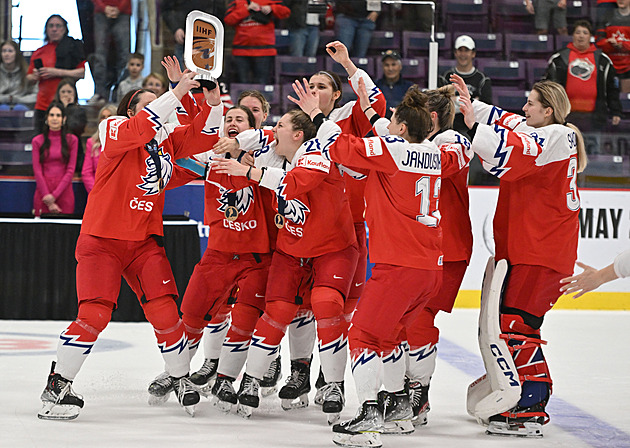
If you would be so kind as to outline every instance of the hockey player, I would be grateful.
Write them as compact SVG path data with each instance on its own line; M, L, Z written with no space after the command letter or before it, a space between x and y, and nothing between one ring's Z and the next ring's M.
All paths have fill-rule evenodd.
M431 117L426 105L427 97L416 88L409 90L390 121L380 117L372 108L368 92L362 79L357 90L361 108L379 136L364 139L346 134L332 121L324 121L318 132L318 141L325 158L368 172L365 189L366 218L370 232L370 256L375 265L352 320L349 335L352 370L361 406L354 419L333 425L334 443L345 446L381 446L380 435L384 427L384 413L397 413L390 416L390 422L400 418L412 419L409 398L404 388L404 362L400 374L380 374L381 368L387 368L386 361L400 353L400 335L405 325L411 323L430 297L439 290L442 273L441 232L437 207L439 196L441 157L438 147L425 139L431 130ZM301 107L306 108L316 105L316 96L300 92ZM377 402L382 379L387 393L385 410ZM324 119L316 107L312 114L316 123Z
M246 369L239 391L240 412L247 417L259 404L259 382L278 349L279 343L303 301L306 289L311 288L311 304L317 322L321 364L325 375L342 380L345 370L345 344L347 327L344 316L344 304L356 266L358 250L347 198L343 193L344 183L339 171L323 158L313 141L309 141L315 134L315 128L309 117L303 111L293 110L282 117L274 129L275 141L258 155L255 168L244 166L233 160L218 161L218 172L249 178L276 193L276 223L280 229L267 285L265 314L258 322L249 351ZM284 169L269 166L269 161L280 156L284 161Z
M517 370L521 389L520 398L513 406L488 417L488 433L527 436L542 436L542 426L549 418L545 408L550 396L552 382L546 360L541 349L540 329L546 314L559 298L559 281L572 273L577 254L580 200L577 189L577 174L585 168L587 162L582 136L578 129L565 121L570 109L568 97L560 84L544 80L534 84L523 109L525 117L474 100L472 104L462 79L455 75L450 78L460 93L461 108L467 126L476 130L471 149L481 157L485 169L501 179L497 207L494 218L495 260L506 260L510 267L505 281L500 308L500 329L504 333ZM494 375L495 371L488 371L488 376Z
M429 383L435 369L439 331L434 322L438 311L451 312L472 253L472 229L469 215L468 178L469 163L473 154L470 143L466 137L452 129L455 111L453 100L455 89L451 84L435 90L425 91L428 97L428 107L431 114L433 129L427 138L438 146L442 155L442 166L439 209L441 217L440 224L443 233L442 248L444 254L442 286L436 296L432 297L422 311L406 330L408 347L407 374L410 397L413 409L413 425L422 425L427 423L427 414L430 409L428 398Z
M164 121L174 110L190 89L199 85L193 78L196 73L186 72L177 87L157 99L153 93L143 89L131 91L123 98L118 108L118 116L110 117L99 125L102 153L93 189L90 193L76 250L77 266L77 292L79 303L78 316L60 336L57 355L42 396L43 407L38 416L45 419L75 419L84 403L82 398L73 391L71 385L100 333L105 329L116 306L122 275L137 295L148 321L153 325L157 341L180 403L191 413L200 396L192 388L188 380L189 366L186 335L175 302L178 294L172 272L164 251L162 240L163 231L162 214L164 203L163 192L172 175L174 159L203 151L217 140L215 129L220 122L223 110L218 89L204 92L206 101L190 126L165 125Z
M576 293L572 298L577 298L581 296L585 293L596 289L603 284L621 278L625 278L630 276L630 250L626 250L617 256L613 263L599 270L580 262L575 263L583 269L583 273L562 279L560 283L568 283L559 289L564 295L569 294Z
M365 136L371 129L371 125L362 112L358 101L350 101L340 107L342 92L341 80L335 72L321 71L312 75L308 82L310 90L319 92L319 101L318 106L327 119L336 122L343 132L359 137ZM365 284L367 265L367 243L364 216L365 209L364 192L364 182L356 179L346 172L343 177L345 181L345 190L351 208L360 255L350 290L344 304L344 314L348 325ZM337 40L326 45L327 54L346 70L351 87L357 91L359 78L363 80L369 93L372 106L379 114L384 116L386 111L386 102L384 96L367 73L357 68L350 58L346 46ZM329 423L336 421L344 405L344 387L343 378L325 378L321 370L316 385L318 390L315 399L316 404L321 404L323 411L329 414ZM281 397L295 397L300 391L304 397L310 390L310 385L301 380L310 375L311 348L306 342L301 349L301 359L296 360L296 354L292 353L292 376L297 380L292 382L290 378L287 384L280 392ZM308 334L315 331L313 326L304 325L304 316L289 327L289 336L292 352L300 340L309 341ZM312 109L302 110L309 114Z

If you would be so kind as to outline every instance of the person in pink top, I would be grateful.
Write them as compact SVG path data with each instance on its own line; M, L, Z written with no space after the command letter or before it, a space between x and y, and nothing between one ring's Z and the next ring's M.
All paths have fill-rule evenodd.
M102 145L100 141L98 128L97 130L92 136L87 139L84 160L81 173L83 182L87 192L90 193L94 185L96 171ZM98 116L98 123L116 114L116 106L109 104L100 109Z
M65 121L65 108L59 103L52 102L46 112L43 133L34 137L32 141L32 161L34 174L36 182L36 189L33 202L33 212L35 216L39 216L43 213L59 213L70 214L74 212L74 194L72 188L72 179L76 164L78 149L78 138L71 134L66 134Z

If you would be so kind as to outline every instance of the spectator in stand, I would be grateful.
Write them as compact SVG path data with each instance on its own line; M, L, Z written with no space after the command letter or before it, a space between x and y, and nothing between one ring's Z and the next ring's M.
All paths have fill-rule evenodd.
M183 55L185 35L185 24L187 15L192 11L197 10L203 11L221 19L225 16L226 9L225 6L225 0L161 0L161 13L166 25L173 34L175 45L174 52L176 57L179 61L181 67L184 67Z
M87 139L84 160L81 173L83 182L87 192L90 193L94 185L97 165L101 150L101 145L98 127L98 125L95 133ZM117 110L116 106L112 104L109 104L100 109L98 116L98 123L100 123L111 116L116 115Z
M93 65L92 73L94 78L95 92L87 104L103 104L109 100L111 87L116 84L126 64L130 50L130 26L131 0L93 0L94 6L94 30L95 50L92 61ZM115 51L115 67L107 67L110 51Z
M0 110L5 110L9 109L18 110L27 110L34 105L37 95L36 89L27 79L27 64L17 44L12 40L6 40L0 46L1 51L0 74Z
M128 76L121 81L117 87L116 102L119 103L127 92L137 89L142 88L143 79L141 75L144 68L144 55L140 53L131 53L127 63L127 68Z
M336 13L335 18L336 38L340 41L350 50L350 56L360 58L366 57L371 40L372 34L376 27L376 21L381 10L381 4L380 0L337 0L335 8Z
M142 84L142 88L152 91L158 98L165 93L168 89L168 85L167 81L165 77L159 73L152 72L144 78Z
M272 67L277 53L275 46L275 30L274 19L282 20L288 18L291 12L280 0L258 0L258 2L247 0L231 0L225 18L224 23L236 28L232 49L233 61L236 72L236 81L242 83L268 84L271 80Z
M596 11L596 29L602 28L610 19L612 15L617 8L617 0L597 0Z
M75 81L71 78L65 78L60 81L55 95L54 102L60 103L64 106L66 119L65 120L65 127L68 133L75 135L78 140L78 149L77 168L81 167L83 160L84 148L82 140L82 136L85 131L87 123L87 115L85 109L78 104L78 94L76 88Z
M375 82L376 86L379 87L385 97L387 106L386 118L390 119L392 115L392 109L400 104L407 91L413 84L411 81L405 79L401 77L402 67L402 59L400 53L395 50L388 50L383 53L382 59L383 77Z
M454 49L454 54L456 61L456 66L446 71L440 75L438 82L439 86L450 84L450 75L456 74L463 78L468 88L471 98L480 100L487 104L492 104L492 93L491 80L473 65L476 54L474 41L469 35L461 35L455 40ZM457 111L453 125L453 129L465 135L470 135L469 128L465 125L462 113L457 106Z
M621 91L625 93L630 92L630 0L617 0L618 9L614 11L609 20L602 28L597 30L597 40L596 45L604 51L611 59L619 77Z
M319 42L319 35L320 17L326 13L327 7L327 2L320 0L285 0L284 4L291 9L291 15L285 22L289 32L290 47L289 51L291 56L304 57L315 57Z
M74 195L72 187L72 179L76 164L78 149L78 138L71 134L66 134L65 119L65 109L61 103L52 102L45 112L45 120L42 134L35 136L32 141L32 159L34 175L36 182L36 188L33 204L33 212L35 216L39 216L43 213L56 213L70 214L74 212Z
M57 14L53 14L46 20L44 40L46 44L35 51L31 58L27 77L31 83L39 82L39 89L35 106L35 132L42 132L43 126L46 116L46 110L53 99L58 85L62 78L69 77L77 80L83 78L85 73L85 60L82 42L68 36L67 21Z
M528 12L534 15L535 26L537 34L542 35L547 35L549 30L549 22L551 18L554 27L559 35L568 35L566 15L566 0L524 0Z
M612 117L612 125L618 125L622 114L622 109L619 97L619 83L611 59L591 42L592 30L591 23L585 20L576 21L572 36L572 42L551 57L545 76L546 79L560 83L565 89L571 103L571 112L566 120L578 125L582 129L593 131L598 131L604 128L608 117ZM598 152L599 145L596 147L593 152Z

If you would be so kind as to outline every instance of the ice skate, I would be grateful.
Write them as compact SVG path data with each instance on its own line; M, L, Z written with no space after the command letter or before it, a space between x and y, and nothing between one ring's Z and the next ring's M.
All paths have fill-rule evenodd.
M243 376L238 394L238 399L237 414L245 418L251 417L253 409L258 407L260 402L259 391L259 380L245 373Z
M409 434L414 432L414 426L412 422L413 413L408 394L404 391L394 392L380 391L378 395L379 406L383 409L384 427L383 434Z
M327 414L328 420L328 424L331 425L338 422L340 418L340 414L343 409L345 404L344 387L343 381L341 382L332 382L325 385L321 388L323 400L322 405L322 411Z
M53 362L51 368L51 372L48 377L46 386L40 397L42 401L43 406L38 415L39 419L60 420L71 420L77 418L81 409L84 404L83 398L74 392L71 387L72 381L65 379L59 374L54 373L55 364L57 363Z
M316 392L314 399L314 403L321 406L323 403L323 394L322 389L326 384L326 382L320 365L320 367L318 377L315 384Z
M524 408L518 405L511 409L501 414L494 415L489 418L489 423L485 434L534 438L535 437L543 437L542 426L549 421L549 417L545 410L545 403L539 403L528 408Z
M382 447L381 435L384 425L383 414L376 401L367 401L362 404L355 418L333 425L333 442L339 446L354 447Z
M311 359L297 359L291 361L291 374L286 383L280 390L278 395L281 400L281 405L284 410L288 410L307 407L309 403L308 398L308 394L311 390L310 381L310 369Z
M199 391L199 393L207 397L210 393L216 379L218 363L218 358L214 359L210 359L206 358L201 368L190 376L190 381L195 388Z
M279 354L278 357L272 361L269 368L265 374L260 382L261 394L263 398L271 395L277 392L278 388L277 384L282 375L281 374L281 357Z
M233 385L234 378L224 375L218 374L215 382L212 388L212 396L213 394L212 405L222 412L227 413L231 411L232 406L238 404L238 396L235 391Z
M162 405L169 399L171 391L173 391L173 383L172 379L168 373L162 372L151 382L148 388L149 396L148 403L152 406Z
M428 421L428 413L430 409L428 398L429 385L423 386L419 381L411 381L408 383L409 393L409 398L413 412L412 422L414 426L419 426L426 425Z
M199 394L193 386L188 376L177 378L171 377L174 392L180 404L192 418L194 417L196 405L199 403L200 398Z

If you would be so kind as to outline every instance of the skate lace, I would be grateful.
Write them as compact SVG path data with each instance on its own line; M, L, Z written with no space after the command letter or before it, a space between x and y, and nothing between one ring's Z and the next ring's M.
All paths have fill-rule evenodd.
M344 397L343 393L339 384L335 382L325 384L321 389L323 396L324 401L331 401L342 402L344 401Z
M286 385L298 388L301 386L305 379L305 375L304 373L297 369L292 369L291 372L290 376L288 377L286 381Z
M258 380L248 375L243 376L242 393L246 395L252 395L257 396L259 387Z
M416 407L420 407L423 401L424 388L427 386L422 386L419 382L414 384L410 384L409 391L409 399L411 406Z
M207 359L206 357L203 364L197 373L200 375L204 375L205 376L213 373L216 371L218 362L214 359Z
M59 385L62 386L61 390L57 397L56 402L56 403L60 403L66 395L67 396L71 396L76 397L82 400L84 398L76 393L75 393L71 386L71 382L60 379L59 381Z
M184 396L188 393L194 391L192 385L188 379L184 377L185 378L175 379L172 382L174 390L177 396L179 401L182 402Z
M274 378L277 372L279 366L279 362L277 357L276 359L274 359L270 365L270 367L264 375L263 378L268 380Z
M165 372L163 372L155 378L152 384L152 385L159 386L165 388L167 388L171 385L172 381L171 377Z
M225 378L221 378L217 381L219 381L219 385L218 389L217 394L221 394L223 392L235 393L233 386L232 382Z

